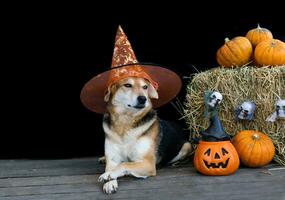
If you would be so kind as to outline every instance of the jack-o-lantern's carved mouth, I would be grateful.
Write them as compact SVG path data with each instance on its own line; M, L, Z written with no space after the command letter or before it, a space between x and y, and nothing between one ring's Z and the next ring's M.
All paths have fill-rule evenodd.
M208 163L207 161L203 160L205 165L206 165L207 168L212 168L210 167L215 168L221 168L219 167L226 168L227 167L229 162L229 157L225 162L213 163Z

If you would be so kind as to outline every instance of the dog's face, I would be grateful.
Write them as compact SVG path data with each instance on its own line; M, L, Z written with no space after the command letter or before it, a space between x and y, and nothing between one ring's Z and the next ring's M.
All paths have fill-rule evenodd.
M146 80L142 78L130 77L131 78L126 78L122 80L108 88L108 90L106 93L104 100L114 106L120 109L136 112L139 110L143 110L151 107L152 106L150 98L158 99L158 94L154 87L147 81Z

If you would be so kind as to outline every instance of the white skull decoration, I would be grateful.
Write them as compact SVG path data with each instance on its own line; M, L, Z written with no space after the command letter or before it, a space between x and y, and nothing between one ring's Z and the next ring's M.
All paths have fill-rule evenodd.
M212 92L209 97L208 103L207 103L211 108L215 108L216 106L220 104L223 98L222 94L220 92L214 91L216 92Z
M281 119L285 119L285 99L281 100L283 99L281 99L277 101L275 105L275 109L276 109L274 113L267 118L266 121L271 122L275 122L277 118L278 120L278 118Z
M256 106L254 102L248 101L243 102L235 111L236 115L236 118L246 120L253 120L254 118L254 113L256 109Z

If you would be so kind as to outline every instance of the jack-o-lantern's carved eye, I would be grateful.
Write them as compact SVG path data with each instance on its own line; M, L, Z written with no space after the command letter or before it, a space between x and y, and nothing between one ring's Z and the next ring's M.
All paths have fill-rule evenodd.
M222 148L221 147L222 155L224 155L228 154L228 151L226 149ZM208 149L207 150L204 154L205 155L210 156L211 153L211 149L210 148ZM216 152L214 158L216 159L220 159L220 155L217 153Z
M210 156L211 149L209 149L203 154L206 155Z
M223 148L222 149L222 153L223 155L228 154L228 151Z

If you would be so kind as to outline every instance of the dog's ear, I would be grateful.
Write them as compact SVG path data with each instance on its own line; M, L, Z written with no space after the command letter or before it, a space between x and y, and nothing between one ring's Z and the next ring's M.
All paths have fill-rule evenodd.
M119 86L119 84L112 84L112 85L108 87L107 91L105 91L104 101L107 102L111 99L112 96L118 88Z
M104 100L106 102L110 101L109 100L111 95L111 87L110 85L105 93Z
M153 86L152 84L149 84L148 92L149 98L158 99L159 98L158 94L156 90Z

